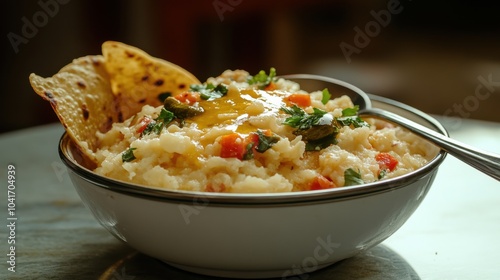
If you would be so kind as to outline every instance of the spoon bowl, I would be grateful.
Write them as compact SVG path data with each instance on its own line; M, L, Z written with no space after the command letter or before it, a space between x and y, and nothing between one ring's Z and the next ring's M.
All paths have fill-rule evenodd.
M299 83L302 89L310 92L320 90L327 88L332 92L338 93L339 95L346 95L350 97L354 104L359 106L359 115L380 118L394 123L426 139L447 152L451 155L475 168L499 181L500 181L500 155L495 154L480 150L457 141L394 113L377 108L372 108L371 101L368 95L360 89L348 83L324 76L308 74L295 74L291 75L285 75L279 77Z

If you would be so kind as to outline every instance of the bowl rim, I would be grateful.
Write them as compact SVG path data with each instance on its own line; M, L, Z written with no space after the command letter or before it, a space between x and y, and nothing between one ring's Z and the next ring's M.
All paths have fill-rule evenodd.
M69 150L70 145L74 145L68 133L64 132L59 140L58 151L59 157L70 170L84 180L101 188L128 195L145 198L151 200L185 202L192 203L196 205L276 205L319 202L351 199L399 189L419 180L437 169L447 155L446 151L442 150L430 161L424 166L406 174L385 180L358 185L330 189L294 192L264 193L218 193L194 191L175 190L141 185L103 176L79 164ZM449 136L447 131L441 123L429 115L415 108L397 101L384 97L368 94L372 101L376 101L397 107L418 116L431 125L440 133Z

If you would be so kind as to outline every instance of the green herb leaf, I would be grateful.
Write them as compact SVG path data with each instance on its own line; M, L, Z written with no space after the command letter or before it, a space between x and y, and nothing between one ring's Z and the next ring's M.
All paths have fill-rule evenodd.
M264 70L259 71L259 73L253 76L250 76L247 81L250 85L258 85L258 87L262 89L269 85L272 82L276 80L276 69L272 67L271 67L268 75Z
M298 127L303 118L307 115L305 111L304 111L300 108L298 106L294 105L293 107L281 107L283 108L279 109L287 114L291 115L291 117L286 118L284 122L284 124L288 125L295 128Z
M149 134L152 132L154 132L158 135L161 133L162 129L172 121L175 117L173 113L169 111L164 108L162 108L158 117L148 124L141 134L141 136Z
M155 131L157 134L161 134L160 133L164 126L165 126L171 122L175 117L174 113L173 113L169 111L164 108L162 108L158 117L155 121L158 123L159 123L159 127L155 128L154 132Z
M342 117L355 116L357 115L359 110L359 106L357 105L353 106L355 107L350 108L346 108L342 110Z
M328 89L326 87L324 90L323 88L322 95L322 101L321 99L322 104L326 104L331 98L331 94L330 94Z
M190 86L190 90L194 92L199 92L202 99L209 101L220 98L226 95L228 91L227 87L225 85L221 84L215 86L211 83L207 83L199 85L195 84Z
M352 117L347 117L337 118L336 121L342 126L351 126L351 125L356 128L361 127L369 127L370 125L359 117L358 116L354 116Z
M351 126L351 125L356 128L361 127L369 127L370 125L358 116L359 107L360 106L356 105L355 106L351 108L347 108L342 110L342 117L338 118L336 118L336 122L341 126Z
M307 141L306 148L309 151L319 150L327 147L332 144L336 144L336 139L335 139L339 129L344 126L352 126L356 128L358 127L369 126L369 124L356 115L360 107L347 108L342 111L342 117L334 118L332 122L331 119L325 119L327 112L317 108L313 108L313 113L309 114L299 107L295 105L291 107L282 107L280 110L292 116L286 118L283 124L296 128L294 134L303 136L303 140Z
M363 184L364 182L361 177L361 176L360 172L357 172L351 168L349 168L344 171L344 178L345 182L344 184L345 186L349 186Z
M122 153L122 162L128 162L132 161L136 158L133 152L137 148L130 148L128 149Z
M316 140L311 141L307 141L305 149L307 151L318 151L326 148L331 145L337 144L336 136L336 132L323 138Z
M263 153L273 146L276 143L280 140L280 138L276 136L267 136L261 131L259 130L255 133L258 135L259 141L257 146L255 147L257 152Z
M245 148L245 154L243 156L242 160L249 160L253 158L254 158L254 156L253 149L254 145L253 143L249 143Z
M379 171L378 178L379 180L385 177L387 173L387 169L383 169Z
M154 120L149 123L148 124L144 130L142 131L141 136L150 134L152 132L154 127L155 127L156 123Z
M303 110L294 104L291 108L286 107L282 107L281 110L292 116L285 119L284 124L298 129L299 130L305 130L310 128L314 125L319 125L320 120L327 112L317 108L313 108L313 114L308 114Z
M338 132L338 128L329 124L320 124L323 117L327 112L317 108L313 108L313 114L308 114L298 106L294 105L292 108L284 107L280 110L292 116L285 119L284 124L296 128L293 134L301 135L306 142L306 151L317 151L337 143L336 138Z

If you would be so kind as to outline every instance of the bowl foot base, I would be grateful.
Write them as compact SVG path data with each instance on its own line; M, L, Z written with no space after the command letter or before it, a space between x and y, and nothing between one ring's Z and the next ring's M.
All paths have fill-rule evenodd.
M294 269L291 268L287 269L265 270L230 270L216 269L197 267L190 266L169 262L164 262L173 267L186 271L198 274L210 276L229 278L238 279L247 279L268 278L272 278L279 277L283 279L287 279L292 276L301 274L305 275L321 269L331 265L334 263L321 264L313 268L305 268L301 269L294 266Z

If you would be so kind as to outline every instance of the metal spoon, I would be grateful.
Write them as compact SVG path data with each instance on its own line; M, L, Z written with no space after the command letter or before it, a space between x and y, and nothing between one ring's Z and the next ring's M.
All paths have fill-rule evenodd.
M299 83L302 89L309 91L316 91L328 88L330 92L339 92L350 97L354 104L359 106L359 115L382 118L399 125L420 136L430 141L453 156L486 174L500 181L500 155L480 150L445 136L424 126L407 119L391 112L376 108L372 108L371 101L367 94L358 88L348 83L335 79L323 76L307 74L296 74L292 75L284 75L279 77Z

